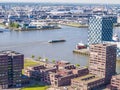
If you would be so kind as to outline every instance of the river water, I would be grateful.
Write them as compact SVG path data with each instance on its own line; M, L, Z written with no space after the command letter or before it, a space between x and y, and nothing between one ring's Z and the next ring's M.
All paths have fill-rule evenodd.
M6 31L2 33L0 33L0 50L13 50L24 54L26 58L27 57L32 57L30 56L35 55L36 58L40 56L44 58L48 58L50 60L54 59L57 60L65 60L70 62L74 64L79 63L81 66L88 65L88 59L90 59L86 56L84 56L77 54L75 54L72 52L75 47L77 43L81 42L86 44L87 42L87 33L88 29L86 28L79 28L64 26L62 26L62 29L54 30L44 30L38 31L40 30L34 31ZM48 43L49 40L54 40L56 39L64 39L67 41L65 42L58 43L54 43L52 44ZM120 36L119 34L120 30L120 28L116 28L114 31ZM117 67L117 72L120 73L120 67L118 64Z

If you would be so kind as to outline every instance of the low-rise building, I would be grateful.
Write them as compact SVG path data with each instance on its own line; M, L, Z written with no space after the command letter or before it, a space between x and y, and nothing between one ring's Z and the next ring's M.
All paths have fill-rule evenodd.
M71 79L75 77L75 76L72 72L72 70L67 70L63 69L65 70L60 70L56 73L51 73L50 75L50 79L52 86L56 87L70 85L71 83Z
M74 69L76 69L75 65L71 64L67 64L69 65L65 65L64 68L65 69L69 70Z
M90 74L80 77L72 79L71 83L71 87L74 89L79 90L90 90L94 88L96 88L101 85L104 84L104 78L100 77L98 77L95 75Z
M76 78L76 77L85 75L89 73L89 71L87 67L84 67L78 68L74 65L69 63L70 62L64 61L58 61L54 63L47 63L49 62L44 63L44 65L35 66L26 68L25 71L25 75L26 75L30 78L32 78L40 81L45 82L52 85L52 86L56 87L68 85L71 85L71 79Z
M57 67L46 67L43 65L38 65L40 66L27 67L29 68L25 69L25 75L29 77L30 78L31 78L41 81L45 82L49 84L50 84L50 78L49 73L52 72L56 72L57 71Z
M52 86L57 87L62 86L71 85L71 79L75 78L79 76L87 75L89 73L88 68L84 67L85 68L81 67L83 68L77 68L70 70L72 69L67 70L69 69L62 69L55 73L51 73L50 76L50 78Z
M72 70L73 74L75 74L77 77L86 75L90 72L89 71L87 67L80 67Z

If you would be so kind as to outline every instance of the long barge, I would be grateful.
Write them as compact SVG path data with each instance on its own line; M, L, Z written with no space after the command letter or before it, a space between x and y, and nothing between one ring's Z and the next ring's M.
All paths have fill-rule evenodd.
M2 33L4 32L0 30L0 33Z
M65 42L67 40L51 40L47 42L50 43L54 43L61 42Z

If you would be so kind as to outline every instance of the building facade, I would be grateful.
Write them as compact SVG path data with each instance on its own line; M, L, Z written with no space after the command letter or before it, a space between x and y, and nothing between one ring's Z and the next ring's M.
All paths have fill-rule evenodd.
M72 84L71 86L73 89L72 90L92 90L93 89L93 90L97 90L97 89L95 89L95 88L98 88L100 85L104 84L104 78L100 77L90 74L81 77L75 78L71 80L71 84ZM94 89L93 88L94 88Z
M25 75L29 77L30 78L40 81L44 82L48 84L51 84L50 79L50 72L55 73L57 71L57 67L48 67L44 65L38 65L40 66L27 67L27 69L25 69Z
M4 71L0 71L1 75L0 76L1 80L0 78L1 82L0 80L1 86L1 88L16 87L22 86L21 85L22 80L21 82L22 76L22 70L24 67L24 55L16 52L14 51L10 51L6 50L8 51L1 51L0 54L0 64L1 64L0 66L1 70L4 70ZM3 68L4 66L4 69Z
M73 69L75 68L71 69L65 69L59 70L55 73L50 73L50 77L51 83L52 86L57 87L71 85L71 79L86 75L89 73L88 68L84 67L80 67L82 68L77 68Z
M112 77L112 75L115 75L116 73L116 45L106 44L96 44L94 45L90 45L90 54L89 69L89 73L93 74L100 77L105 77L105 79L106 83L109 83Z
M7 75L8 69L8 58L6 54L4 54L0 53L0 89L4 88L8 88L8 73Z
M111 83L111 90L120 90L120 74L118 75L112 76Z
M97 88L105 84L111 83L110 82L113 74L114 76L116 73L116 45L112 44L93 44L95 45L90 45L90 51L89 66L89 74L82 76L80 76L76 78L72 79L71 84L71 88L72 86L73 90L97 90Z
M101 16L103 17L99 16L94 16L89 19L89 23L88 38L88 43L89 45L93 44L102 43L104 41L112 41L113 31L113 23L117 22L117 17L107 16Z

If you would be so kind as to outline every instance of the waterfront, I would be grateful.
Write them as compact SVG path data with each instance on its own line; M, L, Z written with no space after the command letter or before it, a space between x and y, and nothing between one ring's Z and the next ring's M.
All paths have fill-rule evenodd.
M54 59L57 60L65 60L69 61L74 64L79 63L81 66L89 64L88 63L88 58L89 57L76 54L72 54L74 53L72 52L75 47L76 44L82 41L83 43L87 43L87 28L77 28L65 26L62 26L62 29L56 30L52 30L38 31L40 30L34 31L22 31L24 32L18 31L12 31L8 32L0 33L0 42L1 40L0 46L0 50L14 50L21 53L25 54L25 57L31 57L33 54L36 57L40 56L45 58L45 57L49 59L50 60ZM64 39L67 41L65 42L58 43L52 44L48 43L49 40L53 40L56 39ZM120 33L120 28L116 28L116 34L117 32L120 37L119 31ZM118 71L120 74L120 65L118 65L117 69L117 73Z

